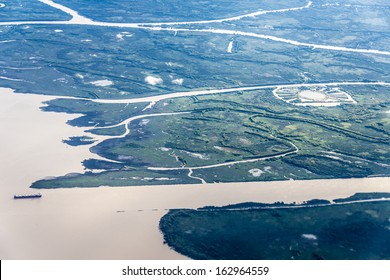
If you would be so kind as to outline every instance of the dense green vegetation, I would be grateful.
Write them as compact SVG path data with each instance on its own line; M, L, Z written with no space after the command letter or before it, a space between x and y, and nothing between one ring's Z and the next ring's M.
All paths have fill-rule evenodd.
M314 42L327 45L331 42L335 45L356 48L365 48L369 49L373 47L383 50L388 50L389 40L388 21L388 14L389 8L387 0L376 0L372 1L360 0L345 0L341 2L331 2L327 0L316 0L310 9L295 11L283 14L283 18L278 14L274 14L270 13L262 16L260 24L253 24L253 19L247 18L233 23L221 24L215 26L219 28L231 28L234 23L234 28L245 31L277 36L289 39L308 42ZM328 68L329 73L335 70L341 65L335 61L328 61L323 55L318 55L317 59L324 62L321 67ZM342 64L350 62L350 58L339 52L338 57ZM360 65L356 70L360 71L371 67L369 65ZM304 59L306 63L314 65L317 62ZM314 73L307 73L310 78ZM282 1L286 4L291 1ZM372 39L367 40L368 36ZM374 55L373 59L377 60Z
M160 172L156 171L142 171L135 169L123 169L109 172L93 173L89 172L82 174L73 173L54 179L41 180L33 183L31 187L40 189L49 188L67 188L82 187L119 186L124 186L135 185L137 186L148 185L183 184L198 183L198 181L186 176L188 172L179 170L179 171ZM118 169L118 165L114 163L104 161L88 160L86 165L98 169Z
M126 156L131 156L131 161L143 162L149 166L177 167L183 166L199 166L272 155L286 152L294 149L289 144L266 135L262 136L249 128L232 121L220 121L216 118L203 117L203 112L199 111L191 114L172 116L148 118L137 120L130 125L131 135L123 139L115 139L106 141L93 149L93 151L107 158L118 160ZM229 117L240 117L225 112L225 119Z
M166 243L178 252L194 259L306 259L335 259L339 260L352 259L390 259L390 201L382 201L346 204L341 203L345 201L357 201L361 199L390 197L389 193L375 194L358 194L346 200L337 200L337 204L331 204L327 201L314 200L302 205L277 203L269 205L265 204L249 203L224 207L214 207L202 208L197 210L183 209L170 210L160 221L160 227Z
M86 127L94 127L97 132L99 127L117 124L130 117L139 114L147 105L147 103L125 104L103 104L85 100L59 99L54 99L54 100L46 102L46 106L42 107L43 111L62 112L70 114L81 114L81 116L69 121L69 124L73 126Z
M343 202L359 201L364 200L380 199L385 198L390 198L390 193L359 193L347 198L334 199L334 202L338 203Z
M0 45L0 50L3 55L3 65L26 68L23 72L17 69L5 69L4 76L17 80L2 80L2 86L7 86L15 89L19 92L29 92L53 95L116 99L155 95L172 92L194 89L222 88L246 85L283 84L309 82L352 81L373 81L389 79L387 57L328 51L294 46L282 43L248 37L203 33L179 32L175 35L173 31L154 31L122 28L87 26L41 26L31 25L27 29L22 26L0 26L4 39L11 38L16 41ZM154 85L148 84L144 79L149 76L161 78L162 82ZM227 48L233 36L237 46L233 53L227 53ZM378 40L384 40L377 36L365 34L365 39L374 43ZM99 86L96 81L106 80L112 83L105 86ZM184 79L182 84L175 83L175 79ZM301 40L311 42L310 38ZM58 28L64 32L55 32ZM253 24L258 23L255 17ZM312 33L322 32L320 29ZM344 36L349 36L347 31Z
M39 189L109 187L284 180L302 180L390 176L390 27L389 0L348 0L340 1L316 0L305 8L307 0L274 1L230 0L54 0L95 21L116 22L115 27L104 24L49 22L70 20L70 16L37 0L0 0L0 21L30 21L25 23L0 25L0 87L12 88L19 93L35 93L57 97L40 108L45 111L73 114L74 118L67 124L83 128L85 135L70 135L62 140L64 145L77 146L82 145L96 155L83 161L84 173L70 173L60 177L35 181L31 187ZM160 220L160 228L168 245L178 252L194 259L360 259L390 260L390 193L359 193L349 197L332 200L316 199L297 204L280 201L272 204L249 202L221 207L209 206L197 209L172 209ZM118 23L141 23L213 20L269 10L260 15L219 22L126 26ZM235 88L228 93L168 98L156 102L144 99L174 93ZM240 90L236 88L257 86L257 90Z
M93 138L84 136L79 137L75 136L76 137L70 137L69 139L63 140L63 142L71 146L89 145L95 142L95 141Z
M390 171L388 163L390 159L389 148L390 123L386 112L390 98L385 87L343 86L359 103L333 107L298 107L274 98L270 90L260 90L249 92L201 96L190 98L177 98L157 103L152 109L147 110L148 115L169 112L183 112L179 115L147 117L135 120L128 124L130 132L126 137L109 139L91 148L91 151L118 163L106 169L112 171L131 168L135 172L146 172L148 167L185 168L206 166L216 164L259 159L253 162L242 162L237 164L203 169L194 169L192 173L208 182L258 181L296 179L349 178L389 175ZM121 135L124 131L124 125L112 128L104 128L104 125L112 125L139 114L146 104L131 104L127 105L102 104L82 100L84 116L71 121L73 125L93 125L97 127L88 131L101 135ZM46 110L74 112L71 100L50 101ZM129 179L120 181L122 185L137 185L139 181ZM89 163L87 168L100 169L108 164L93 164ZM186 178L188 171L183 169L181 181L195 182ZM50 185L65 186L66 177ZM78 175L80 181L87 181L95 175L91 174L82 179L83 175ZM110 181L105 180L97 184L110 185ZM370 92L375 92L375 98L369 97ZM171 171L159 171L167 174Z
M2 54L0 65L0 86L12 88L16 91L77 98L52 100L44 106L43 110L79 115L68 124L85 128L87 135L70 135L64 142L71 145L87 145L92 152L101 156L102 160L85 159L86 174L79 174L35 183L34 187L66 187L112 185L140 185L138 178L153 172L149 168L185 168L175 174L180 182L193 183L201 181L190 177L188 168L193 168L192 175L210 182L254 181L388 176L390 172L390 98L388 86L374 85L337 85L321 88L331 91L337 88L356 101L334 107L297 106L273 95L274 88L162 100L147 110L148 103L113 104L92 102L101 99L122 99L152 96L185 91L260 85L307 84L304 89L312 89L308 83L389 81L389 58L385 55L319 49L249 36L195 32L191 29L224 29L276 36L308 43L371 49L386 50L389 42L388 29L386 24L388 5L381 0L366 3L362 0L351 0L339 5L329 5L328 1L317 0L310 8L278 13L271 13L221 23L193 24L174 26L192 31L156 30L83 25L36 25L0 26L0 50ZM145 22L217 19L258 11L301 7L307 4L305 0L273 1L240 1L240 5L233 1L220 0L214 1L93 1L93 5L86 5L85 1L57 0L61 3L97 21L120 22ZM0 11L1 20L42 20L69 19L62 12L50 13L54 10L39 1L1 1L6 4ZM146 117L126 123L127 119L145 114L173 113L180 112L187 114ZM128 170L139 175L121 177L122 170ZM169 177L174 170L158 170L159 174ZM95 141L94 135L108 137L104 142ZM105 170L104 175L92 173L93 170ZM131 132L124 136L127 126ZM218 164L210 168L201 168Z

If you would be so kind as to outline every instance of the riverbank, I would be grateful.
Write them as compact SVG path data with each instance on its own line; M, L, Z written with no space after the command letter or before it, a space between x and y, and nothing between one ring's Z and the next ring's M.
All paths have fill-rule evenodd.
M51 97L23 94L14 94L10 89L0 89L0 129L5 132L0 139L0 154L7 160L1 162L0 171L1 184L0 191L0 237L0 259L186 259L163 244L163 238L158 228L159 220L169 209L182 208L196 208L209 205L220 206L250 201L268 203L283 201L287 203L304 201L316 198L321 199L332 199L350 196L358 192L390 192L390 178L381 178L264 182L131 187L40 190L43 196L40 200L15 201L12 196L16 193L30 193L29 187L32 182L47 176L57 176L72 172L83 172L81 161L92 156L87 146L72 147L63 144L62 140L75 135L82 135L83 129L66 125L66 121L76 116L65 114L42 112L38 108Z

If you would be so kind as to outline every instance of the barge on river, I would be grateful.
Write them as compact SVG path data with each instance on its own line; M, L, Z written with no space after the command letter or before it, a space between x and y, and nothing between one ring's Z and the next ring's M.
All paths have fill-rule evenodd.
M43 196L39 193L35 194L21 195L14 195L14 199L33 199L40 198Z

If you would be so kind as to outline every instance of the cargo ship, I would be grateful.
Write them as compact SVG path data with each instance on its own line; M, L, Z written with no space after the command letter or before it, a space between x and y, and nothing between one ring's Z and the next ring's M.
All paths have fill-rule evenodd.
M14 199L29 199L36 198L40 198L43 196L39 193L35 194L21 195L14 195Z

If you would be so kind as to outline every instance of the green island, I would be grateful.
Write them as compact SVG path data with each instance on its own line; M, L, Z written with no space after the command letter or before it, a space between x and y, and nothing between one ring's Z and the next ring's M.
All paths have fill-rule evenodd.
M295 106L275 97L270 89L176 98L159 101L145 113L139 112L148 104L103 104L90 101L76 102L72 100L61 99L48 102L44 110L75 113L76 108L83 108L83 116L69 122L77 126L92 126L88 131L91 140L95 135L105 137L102 141L93 142L89 150L101 157L99 161L87 160L83 163L87 169L86 173L39 181L33 184L33 188L89 187L106 186L126 186L152 184L155 180L135 180L134 178L148 178L152 176L170 177L164 184L220 182L323 179L340 178L359 178L381 176L389 176L390 170L389 159L390 121L385 111L390 101L390 96L383 86L365 86L347 85L339 88L353 96L357 104L343 104L339 106ZM97 174L89 171L95 169L106 170ZM374 98L368 93L376 91Z
M279 202L273 204L255 203L246 203L221 207L208 207L196 209L172 209L160 220L160 229L164 236L165 243L176 251L193 259L232 259L283 260L297 259L302 260L361 260L390 260L390 193L358 193L348 198L330 201L322 200L314 200L299 204L287 204Z

